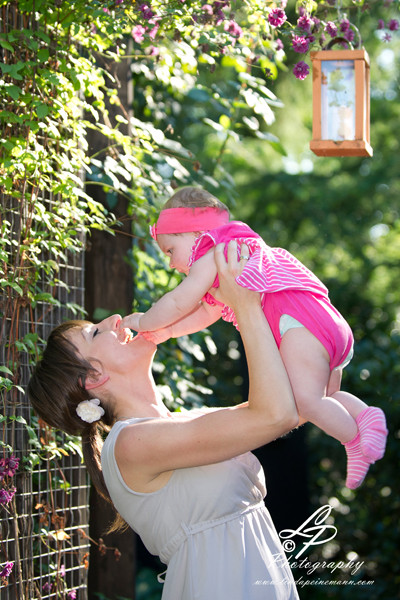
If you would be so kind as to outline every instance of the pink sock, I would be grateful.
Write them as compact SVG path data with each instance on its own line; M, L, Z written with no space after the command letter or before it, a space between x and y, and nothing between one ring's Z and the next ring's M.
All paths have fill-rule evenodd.
M347 471L346 486L351 489L354 489L361 485L368 471L371 462L362 453L360 445L360 435L358 432L355 438L344 444L347 455Z
M382 410L377 407L368 407L357 416L356 421L360 435L360 443L363 454L369 459L375 461L381 459L385 453L386 440L388 433L385 416Z

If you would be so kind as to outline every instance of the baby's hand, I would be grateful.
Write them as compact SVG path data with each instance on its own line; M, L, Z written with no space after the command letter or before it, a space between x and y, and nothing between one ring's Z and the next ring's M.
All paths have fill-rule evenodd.
M157 345L158 344L162 343L170 338L172 333L171 327L167 327L154 331L145 331L140 334L147 340Z
M120 330L121 329L126 328L132 329L135 331L139 332L140 330L140 318L144 313L139 312L137 313L133 313L130 315L128 315L122 319L119 325Z

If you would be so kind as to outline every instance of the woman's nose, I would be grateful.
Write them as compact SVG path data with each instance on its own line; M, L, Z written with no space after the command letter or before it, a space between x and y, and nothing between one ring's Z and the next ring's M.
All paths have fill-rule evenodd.
M108 317L99 323L104 329L109 330L114 330L118 329L120 323L122 318L119 314L115 314Z

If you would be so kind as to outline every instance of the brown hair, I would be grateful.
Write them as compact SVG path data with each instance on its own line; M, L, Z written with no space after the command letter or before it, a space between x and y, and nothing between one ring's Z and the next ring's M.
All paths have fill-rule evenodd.
M199 207L211 207L220 209L222 211L228 211L228 209L224 203L207 191L201 188L188 186L189 187L184 187L175 192L164 205L162 210L171 208L184 207L194 208Z
M46 347L31 376L28 386L28 396L35 411L48 425L73 435L81 434L83 456L92 482L101 496L112 504L104 479L101 467L101 453L104 432L108 431L115 419L109 408L103 404L105 413L100 420L93 423L87 423L80 418L76 412L77 405L82 401L90 399L90 394L85 388L85 381L89 374L93 374L97 371L87 360L80 356L76 346L68 339L67 332L73 328L81 328L88 322L82 321L66 321L53 330L48 339ZM118 514L116 519L108 531L122 529L126 524Z

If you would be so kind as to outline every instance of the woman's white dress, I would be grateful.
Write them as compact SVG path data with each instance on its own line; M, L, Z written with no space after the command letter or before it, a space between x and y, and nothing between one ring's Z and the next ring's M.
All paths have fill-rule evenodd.
M106 484L114 504L119 513L139 536L150 553L158 556L167 566L162 600L297 600L298 596L291 570L273 523L263 501L266 494L264 473L258 459L250 452L236 458L218 463L199 467L176 469L163 489L150 493L135 492L126 485L117 466L114 454L115 442L120 431L129 424L148 419L130 419L116 422L103 445L101 461Z

